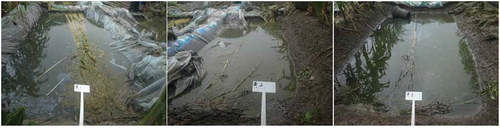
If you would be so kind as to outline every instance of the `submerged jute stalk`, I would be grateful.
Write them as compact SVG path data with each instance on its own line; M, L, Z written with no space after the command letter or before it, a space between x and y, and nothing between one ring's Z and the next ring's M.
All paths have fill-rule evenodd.
M54 67L67 58L67 56L57 62L43 73L39 76L36 78L37 81L39 78L47 73L54 68Z

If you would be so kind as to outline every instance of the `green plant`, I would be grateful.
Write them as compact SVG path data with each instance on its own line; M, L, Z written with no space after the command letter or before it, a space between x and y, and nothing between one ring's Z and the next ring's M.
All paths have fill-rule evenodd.
M486 82L485 83L485 88L480 92L483 94L488 96L491 100L495 100L498 95L498 85L497 81L488 81Z
M158 99L150 109L146 117L144 117L140 124L145 125L162 125L166 124L166 89L164 88L163 87L162 92L160 98Z
M2 2L2 11L3 13L7 13L11 11L17 7L19 7L19 5L22 5L27 6L28 4L28 2L18 2L11 1L7 2ZM25 11L27 11L27 8L24 8Z
M354 19L352 17L351 13L355 11L355 9L358 4L357 2L336 2L335 4L339 9L340 14L342 14L344 20L347 21L349 19L351 22L354 30L356 30L357 29L354 23ZM334 26L339 26L337 25L336 25Z
M25 113L25 109L24 107L20 107L12 113L11 113L7 111L2 111L2 125L22 125L23 121L24 121Z
M331 18L327 16L330 16L334 10L331 8L332 2L310 2L310 4L313 8L318 19L322 22L323 22L328 25L331 25L332 21L328 19ZM327 14L328 13L330 14Z
M306 67L298 76L298 77L302 77L309 78L311 75L311 71L309 67Z
M25 17L25 15L28 10L28 2L2 2L2 17L4 13L6 14L12 11L17 8L17 10L18 11L14 12L18 14L12 15L12 19L21 19L23 22L23 20Z
M311 121L312 116L311 112L307 111L309 112L306 112L304 118L305 120L308 124L312 122Z
M317 116L319 112L317 108L315 107L312 108L305 112L303 116L302 117L301 122L302 122L309 125L311 124L315 124L315 120L314 122L313 118L316 114Z

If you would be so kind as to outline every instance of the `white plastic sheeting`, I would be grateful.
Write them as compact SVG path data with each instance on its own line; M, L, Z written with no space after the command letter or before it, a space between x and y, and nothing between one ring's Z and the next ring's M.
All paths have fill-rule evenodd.
M1 37L2 47L2 68L9 59L10 54L17 52L18 46L28 33L36 24L36 23L42 14L45 10L35 3L29 3L27 8L23 5L19 5L5 16L3 17L1 22L2 26L2 33Z
M189 90L196 86L197 82L201 82L201 79L205 76L205 71L203 65L201 64L202 58L198 56L194 51L181 51L176 54L168 59L168 80L169 90L173 90L175 87L175 91L171 95L169 92L169 98L167 99L172 99Z
M187 26L173 33L179 37L174 41L169 41L167 50L169 58L168 61L168 80L169 92L173 92L175 90L174 94L169 93L169 100L174 99L198 85L199 85L205 74L205 71L202 64L202 58L195 54L210 42L217 37L222 30L228 28L235 28L242 29L247 28L248 24L244 16L245 12L242 8L247 4L241 4L236 6L231 6L226 9L221 9L207 8L203 10L198 10L190 12L183 12L178 15L192 15L193 19Z
M222 29L227 28L246 28L248 24L247 23L244 17L245 11L241 9L242 5L237 6L232 6L226 9L218 9L208 8L204 10L200 10L189 12L184 12L187 14L180 14L183 15L194 15L193 19L190 24L185 27L174 33L175 35L179 36L177 40L168 42L168 55L171 56L175 55L178 52L191 50L195 52L200 50L207 44L214 39L220 33Z
M163 42L158 42L151 39L152 33L145 30L138 31L137 27L139 23L132 16L127 9L121 8L117 8L105 5L102 2L96 1L90 2L80 2L79 5L81 5L87 18L89 18L102 24L106 30L110 32L116 41L107 43L112 46L126 57L132 64L128 77L131 85L141 89L140 91L129 98L128 103L135 103L143 107L144 111L148 109L154 104L161 94L161 90L166 88L166 54L165 49L161 46L166 44Z
M418 8L440 8L444 6L447 2L439 1L395 1L394 3L408 6Z

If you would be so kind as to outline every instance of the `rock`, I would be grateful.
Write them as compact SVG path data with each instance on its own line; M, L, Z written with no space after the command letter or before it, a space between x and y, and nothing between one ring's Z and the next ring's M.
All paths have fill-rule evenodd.
M313 77L312 75L309 79L310 81L311 79L311 81L315 79L314 75Z

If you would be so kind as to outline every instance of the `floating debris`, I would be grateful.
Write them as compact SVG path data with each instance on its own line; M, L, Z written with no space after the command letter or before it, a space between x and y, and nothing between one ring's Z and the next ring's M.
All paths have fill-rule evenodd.
M115 60L116 61L113 57L110 62L112 64L124 70L127 70L127 68L125 68L125 66L120 65L116 64Z
M60 79L60 80L48 93L44 96L47 96L61 84L64 82L68 82L71 81L71 77L67 74L66 73L62 73L58 75L58 79Z
M256 65L255 66L252 70L251 70L249 74L237 83L236 87L232 90L232 92L236 90L244 81L250 77L252 77L257 70L260 66L261 62L260 62Z

